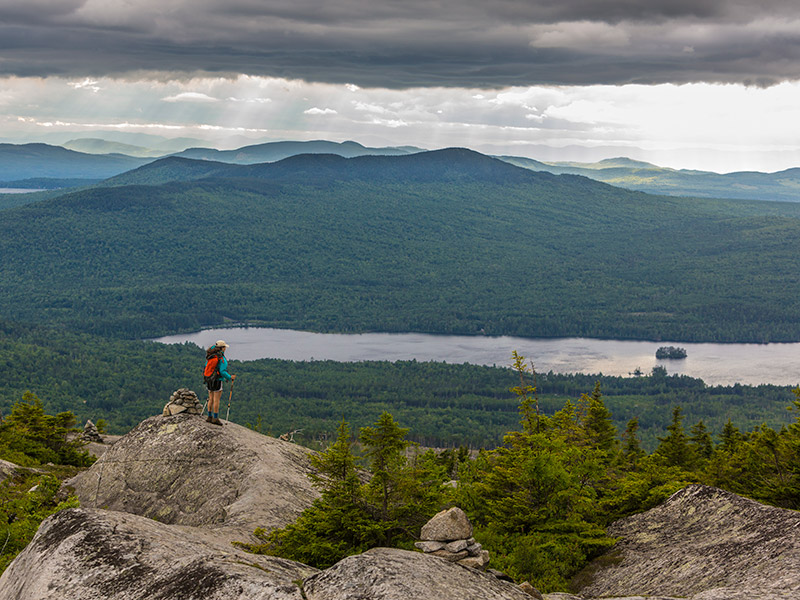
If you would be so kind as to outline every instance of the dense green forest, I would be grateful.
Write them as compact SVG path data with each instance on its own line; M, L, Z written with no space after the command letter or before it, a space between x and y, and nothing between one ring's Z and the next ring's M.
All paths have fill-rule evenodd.
M442 506L460 506L475 524L474 536L490 553L492 566L520 581L529 580L541 591L576 590L592 575L586 564L616 543L604 531L613 520L652 508L689 483L713 485L785 508L800 509L800 389L795 390L794 422L777 430L763 426L746 435L729 421L716 444L702 420L687 430L680 406L673 407L671 419L652 454L643 451L638 435L638 419L630 419L621 433L615 426L598 385L550 416L542 415L524 358L516 356L515 369L521 378L513 390L519 401L520 424L505 435L503 445L471 457L466 451L408 453L407 430L385 412L355 436L346 422L341 423L334 443L313 459L315 471L311 478L322 496L292 524L275 531L255 530L262 543L242 545L251 551L281 556L325 568L346 556L378 545L412 548L422 525ZM358 466L370 472L367 480L359 476ZM445 484L455 478L456 486Z
M12 321L57 325L114 337L140 338L229 322L245 322L321 331L404 331L544 337L575 336L696 341L800 341L800 291L796 249L800 240L800 204L722 201L651 196L625 191L580 177L535 173L463 149L394 157L299 156L272 164L242 166L171 159L137 169L108 185L3 210L4 226L15 235L0 238L2 293L0 311Z
M0 459L17 465L0 464L0 537L0 574L32 538L44 518L58 510L79 505L77 498L60 490L62 480L91 465L95 460L83 448L83 443L74 436L75 417L70 411L55 415L47 414L40 399L30 393L25 393L0 422Z
M300 429L294 439L315 448L334 434L338 421L344 418L356 427L368 425L385 409L412 429L412 439L426 446L494 447L518 421L517 400L510 390L517 382L508 368L412 361L347 363L328 361L297 362L268 359L245 362L231 361L230 371L238 374L231 403L231 420L276 435ZM184 387L197 391L201 401L205 401L201 372L206 354L195 345L174 345L109 339L64 330L0 323L1 364L6 377L0 393L0 410L4 415L30 389L54 412L71 411L82 421L105 419L110 433L125 433L150 415L159 414L174 390ZM630 418L638 417L643 445L651 450L669 422L671 406L681 405L690 425L702 420L713 434L718 435L729 418L747 431L765 423L777 428L790 421L791 388L774 385L709 387L698 379L667 374L660 368L643 378L544 373L537 375L538 397L544 412L552 415L568 399L574 400L599 381L606 403L614 413L615 425L621 429ZM229 394L226 389L222 411L225 416Z

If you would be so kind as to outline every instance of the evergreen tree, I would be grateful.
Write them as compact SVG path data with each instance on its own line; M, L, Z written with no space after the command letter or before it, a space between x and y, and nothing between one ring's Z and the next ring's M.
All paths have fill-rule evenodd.
M321 492L321 496L293 523L284 528L268 532L260 528L255 530L254 535L261 540L262 544L240 544L246 549L253 552L281 556L320 568L326 568L348 555L361 552L377 544L383 532L367 512L352 450L352 440L348 424L343 421L338 428L336 441L325 451L310 458L312 465L318 472L309 475L313 483Z
M603 451L610 460L612 452L617 446L617 431L612 420L612 413L605 407L600 389L600 383L598 380L591 395L587 398L588 404L583 422L583 426L588 444L593 448Z
M387 522L391 519L390 508L400 487L400 483L407 460L403 453L410 443L404 439L409 430L400 427L389 413L384 411L373 427L365 427L360 430L359 440L364 447L365 455L369 461L371 478L368 488L368 498L372 499L377 505L380 519Z
M625 431L622 435L624 443L622 451L622 456L625 461L631 468L635 468L638 460L646 454L642 449L640 441L637 434L639 427L638 417L633 417L628 422Z
M745 439L736 426L734 426L730 418L729 418L723 428L720 438L718 449L728 455L735 453L740 445Z
M83 443L79 438L69 439L69 434L76 431L74 427L77 420L72 412L63 412L56 415L46 414L41 400L34 393L26 392L20 401L14 404L10 415L0 423L0 457L22 465L32 466L36 464L55 463L83 467L90 466L94 461L83 448Z
M683 419L681 407L677 405L673 408L672 415L672 423L667 427L668 435L663 438L658 438L660 443L655 453L658 456L669 466L675 466L683 468L691 468L691 451L688 444L688 440L682 423Z
M702 419L690 429L689 443L694 455L701 460L707 460L712 456L713 450L713 445L711 436Z

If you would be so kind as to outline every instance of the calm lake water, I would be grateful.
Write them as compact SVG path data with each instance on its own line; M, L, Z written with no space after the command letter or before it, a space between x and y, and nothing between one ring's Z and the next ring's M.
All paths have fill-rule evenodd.
M4 188L0 187L0 194L14 194L31 193L35 192L42 191L41 189L13 188Z
M718 344L605 340L581 338L537 339L506 337L371 333L365 334L325 334L267 328L222 328L159 338L157 342L168 343L191 342L206 348L219 339L224 339L230 346L226 356L236 360L254 360L262 358L275 358L293 360L332 360L346 362L373 360L396 361L400 360L443 361L447 363L510 366L513 349L534 362L537 372L580 373L614 375L629 375L637 369L648 374L656 364L665 367L670 374L683 374L703 379L708 385L759 384L797 385L800 380L800 344ZM689 357L679 360L656 360L655 351L662 345L675 345L686 349Z

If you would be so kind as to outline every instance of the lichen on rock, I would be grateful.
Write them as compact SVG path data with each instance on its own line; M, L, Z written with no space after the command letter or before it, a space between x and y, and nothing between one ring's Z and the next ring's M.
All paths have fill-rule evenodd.
M691 485L677 492L661 505L646 512L617 521L608 528L608 534L620 539L612 552L619 557L594 573L592 582L581 590L581 595L606 597L639 594L646 596L675 596L697 600L781 600L800 597L800 513L764 505L723 490L703 485Z

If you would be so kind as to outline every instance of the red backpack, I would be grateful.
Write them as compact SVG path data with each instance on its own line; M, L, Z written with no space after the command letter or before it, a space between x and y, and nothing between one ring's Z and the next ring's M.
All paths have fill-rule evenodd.
M206 351L207 361L203 373L204 377L204 381L207 385L215 383L221 378L219 370L219 366L223 349L213 346Z

